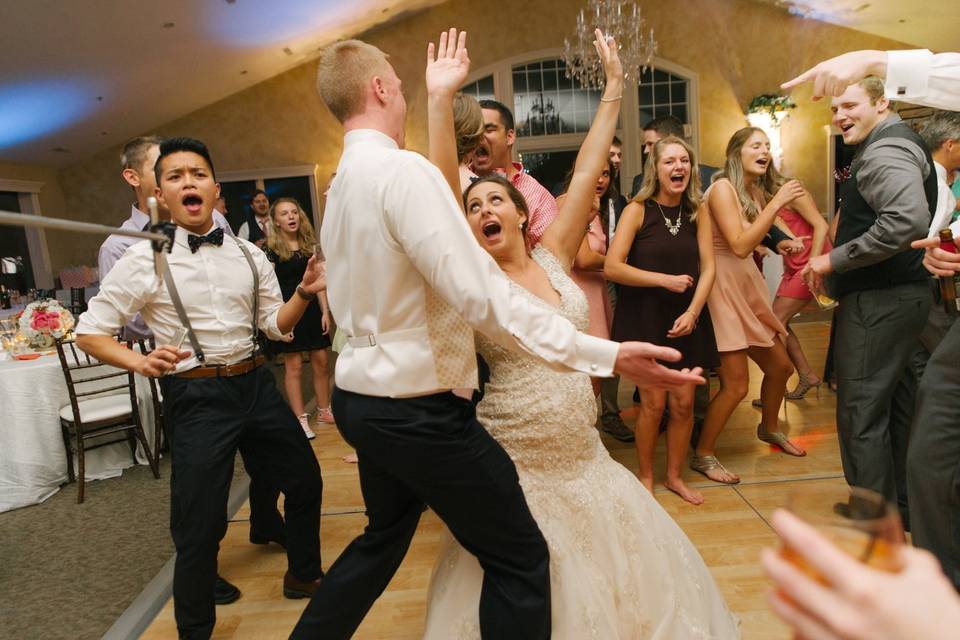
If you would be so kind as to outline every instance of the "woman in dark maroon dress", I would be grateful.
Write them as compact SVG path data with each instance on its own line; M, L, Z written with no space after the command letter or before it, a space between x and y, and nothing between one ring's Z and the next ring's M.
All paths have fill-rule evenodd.
M697 164L692 148L680 138L669 136L656 143L649 156L640 192L624 210L606 258L605 272L608 280L620 283L611 339L618 341L638 340L675 348L684 355L681 361L664 365L677 368L701 366L706 371L719 363L713 329L706 304L715 274L712 231L709 216L697 216L701 201ZM641 404L635 430L640 480L649 490L653 490L653 457L664 407L669 403L670 414L667 432L667 464L665 486L693 504L703 503L702 495L682 482L681 470L686 458L693 421L694 384L679 391L669 393L659 389L640 388Z

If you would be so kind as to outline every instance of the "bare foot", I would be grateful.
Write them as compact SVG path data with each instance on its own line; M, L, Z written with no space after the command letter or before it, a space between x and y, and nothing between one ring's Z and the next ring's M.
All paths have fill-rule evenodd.
M356 453L351 453L347 455L342 457L342 461L346 463L354 464L358 463L358 458Z
M668 489L674 492L684 500L694 505L699 505L704 502L704 498L700 492L686 485L681 478L668 478L664 480L663 485Z

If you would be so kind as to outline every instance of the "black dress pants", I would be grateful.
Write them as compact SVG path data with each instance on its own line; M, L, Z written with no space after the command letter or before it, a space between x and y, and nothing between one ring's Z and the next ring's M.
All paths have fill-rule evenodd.
M921 348L919 337L927 321L931 303L928 283L921 281L847 294L841 298L834 319L836 326L835 362L838 384L837 407L837 426L843 470L848 484L873 490L898 505L905 526L909 528L909 517L906 481L906 460L911 425L914 415L918 378L915 359Z
M938 558L944 571L956 588L960 591L960 413L960 321L954 320L942 341L936 347L928 362L919 386L917 410L912 432L907 460L907 480L913 539L914 544L930 551Z
M395 399L361 395L335 388L331 405L342 435L358 452L361 487L366 505L368 525L331 566L290 637L302 639L350 639L374 601L382 593L406 554L425 504L432 508L466 550L474 554L485 571L479 606L481 632L484 638L538 640L550 637L550 592L548 548L527 506L512 459L476 420L472 404L450 393L413 398Z
M162 378L166 414L169 418L172 466L171 483L171 533L177 551L173 590L176 620L180 638L210 638L215 622L214 588L217 574L217 553L227 525L227 502L236 454L239 448L252 481L266 480L285 494L288 571L302 581L314 580L320 576L319 519L322 482L318 463L297 419L276 389L274 376L262 366L248 373L230 378Z

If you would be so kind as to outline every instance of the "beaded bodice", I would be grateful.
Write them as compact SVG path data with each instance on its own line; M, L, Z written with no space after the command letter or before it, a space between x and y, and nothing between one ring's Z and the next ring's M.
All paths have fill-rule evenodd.
M586 374L553 368L532 354L506 349L477 334L477 346L490 368L490 380L477 410L478 419L510 455L521 473L548 471L552 474L576 474L580 472L579 465L590 460L601 452L605 453L594 425L596 418L596 402L589 378ZM555 311L570 321L580 330L586 329L588 322L587 300L580 288L569 277L556 257L539 244L530 255L545 271L551 284L561 297L559 307L555 307L514 282L513 287L533 304Z

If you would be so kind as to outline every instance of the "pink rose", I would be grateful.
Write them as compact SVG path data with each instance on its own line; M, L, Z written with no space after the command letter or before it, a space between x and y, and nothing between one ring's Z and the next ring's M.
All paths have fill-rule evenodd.
M40 313L35 313L31 320L31 328L35 330L40 330L48 328L48 322L46 314Z

